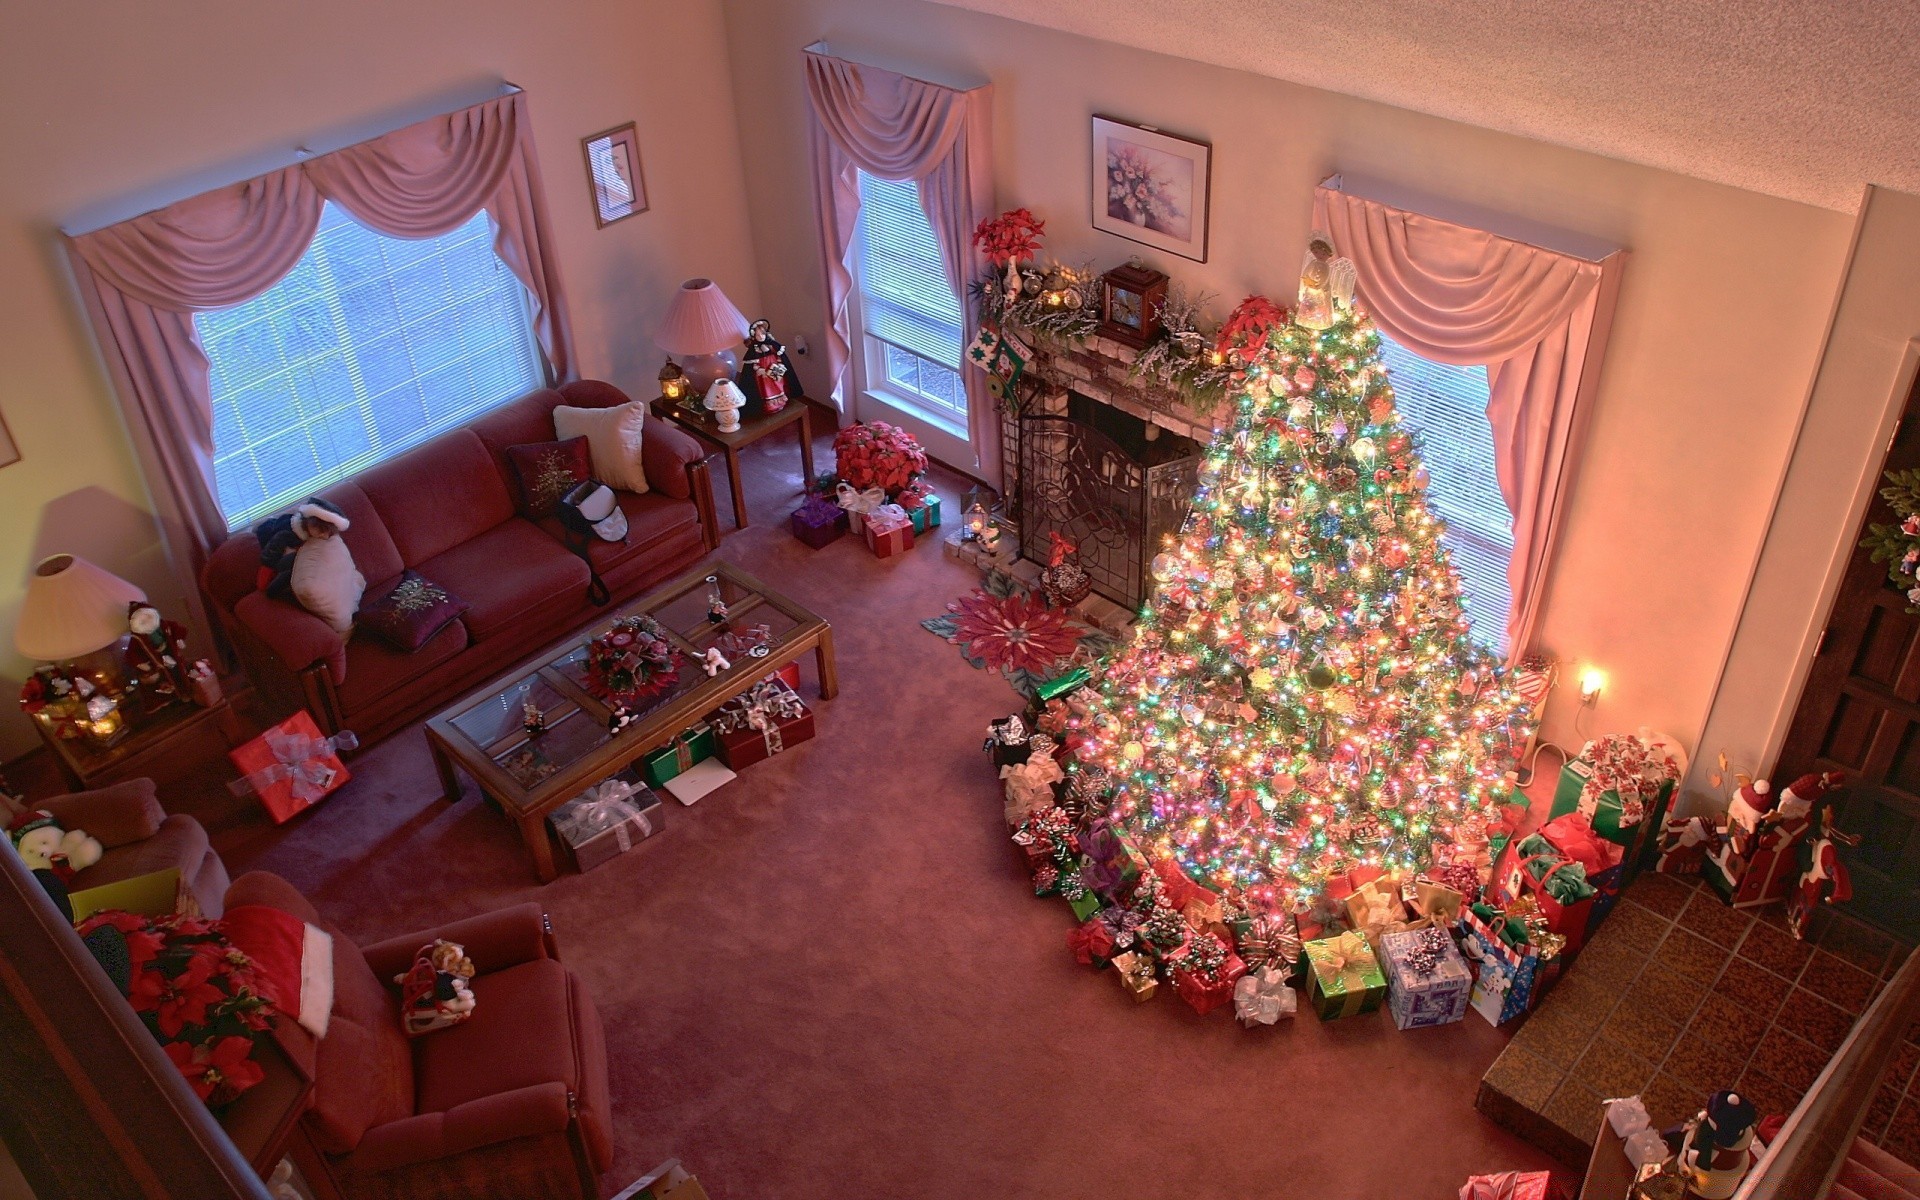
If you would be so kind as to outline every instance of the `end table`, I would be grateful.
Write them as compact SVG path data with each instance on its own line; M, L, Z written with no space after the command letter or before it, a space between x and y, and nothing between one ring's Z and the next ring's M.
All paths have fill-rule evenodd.
M38 720L31 721L73 790L85 790L126 778L166 773L165 764L196 738L215 730L230 749L237 738L236 717L225 698L208 708L180 701L141 718L117 744L102 748L88 740L62 738L50 731L47 725Z
M713 416L694 401L672 401L658 396L651 407L655 415L672 423L725 454L736 529L746 527L744 498L738 460L740 449L793 424L798 423L804 486L811 487L814 476L810 405L803 399L792 400L777 414L742 415L740 430L722 433Z

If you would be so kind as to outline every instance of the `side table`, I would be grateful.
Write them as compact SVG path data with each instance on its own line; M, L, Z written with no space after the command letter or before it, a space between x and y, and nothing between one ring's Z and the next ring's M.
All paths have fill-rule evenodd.
M167 774L166 765L180 756L182 749L212 730L231 748L237 740L236 716L225 698L211 708L179 702L143 718L119 743L103 749L86 740L59 738L37 719L32 723L73 790L85 790L118 780L143 775Z
M792 400L779 414L742 415L740 430L722 433L711 414L684 401L676 402L658 396L651 407L654 415L670 422L725 454L736 529L746 527L744 498L738 460L740 449L793 424L798 424L805 487L811 485L814 473L810 408L806 400Z

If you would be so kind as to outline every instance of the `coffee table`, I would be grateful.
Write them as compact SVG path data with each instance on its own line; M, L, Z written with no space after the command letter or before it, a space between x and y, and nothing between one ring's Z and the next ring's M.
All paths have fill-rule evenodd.
M778 668L814 652L822 699L831 699L838 690L829 623L730 564L710 562L638 600L613 611L446 707L428 720L424 731L448 802L462 797L461 771L519 827L541 882L552 881L557 869L545 818L553 809L658 748L724 702L744 692ZM684 655L675 684L631 709L637 719L617 734L608 733L610 707L586 688L584 664L587 644L625 616L650 615ZM700 662L706 651L728 628L743 632L761 624L771 627L765 656L735 656L730 669L708 678ZM717 626L708 620L708 577L716 577L728 608L728 623ZM537 704L546 720L546 731L530 736L524 730L524 704Z
M777 414L742 414L738 431L722 432L714 416L691 398L677 402L661 397L653 402L653 414L673 423L707 444L722 451L726 457L732 505L737 529L746 527L744 499L738 459L740 449L793 424L798 423L804 486L811 486L814 474L810 405L803 399L792 400Z

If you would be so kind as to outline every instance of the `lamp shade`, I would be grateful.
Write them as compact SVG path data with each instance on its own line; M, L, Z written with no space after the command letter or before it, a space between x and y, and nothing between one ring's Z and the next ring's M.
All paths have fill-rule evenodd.
M16 648L25 658L58 663L100 650L128 632L128 605L147 598L140 588L83 559L67 554L56 554L41 561L36 567L24 595L15 635Z
M684 281L670 303L657 339L661 348L671 354L686 355L716 354L741 344L749 326L742 313L711 279L697 278Z

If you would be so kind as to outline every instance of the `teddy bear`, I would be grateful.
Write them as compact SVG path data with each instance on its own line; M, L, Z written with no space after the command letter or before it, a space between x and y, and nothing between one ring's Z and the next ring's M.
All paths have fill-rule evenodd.
M8 832L13 846L32 871L50 871L63 884L68 884L78 872L97 863L105 851L98 840L78 829L64 830L52 815L44 810L35 809L22 812L9 823Z
M274 598L292 598L338 632L349 633L365 587L365 580L354 564L351 553L341 535L351 527L351 522L335 504L313 495L289 512L262 521L253 529L261 548L259 586Z
M411 968L394 979L402 990L403 1027L408 1036L416 1036L462 1022L471 1016L476 1002L468 982L475 974L475 967L461 945L441 938L420 949Z

